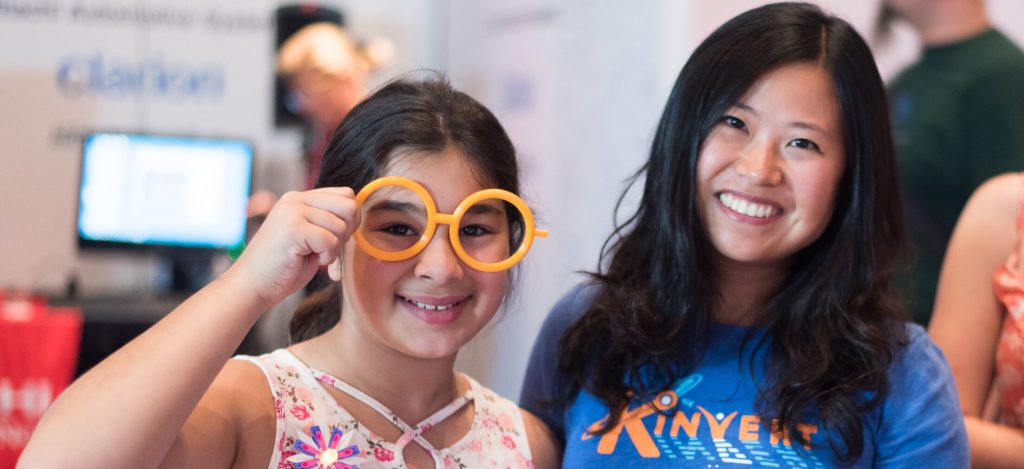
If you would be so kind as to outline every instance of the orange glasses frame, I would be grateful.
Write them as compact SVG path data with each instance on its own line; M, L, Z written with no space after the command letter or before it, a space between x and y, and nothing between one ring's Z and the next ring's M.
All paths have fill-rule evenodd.
M524 221L523 240L518 249L509 257L501 261L490 263L479 261L468 254L460 243L457 229L448 229L449 241L458 258L469 267L482 272L497 272L507 270L522 260L531 247L535 237L548 237L548 230L536 229L534 217L530 209L522 199L511 192L500 189L486 189L473 193L462 201L452 214L438 213L433 199L424 187L416 182L406 178L394 176L389 176L374 180L361 189L356 196L356 200L360 207L372 193L385 186L398 186L411 190L423 200L427 213L427 225L419 240L412 246L406 249L394 252L381 250L368 242L358 229L353 234L357 245L368 254L378 259L386 261L402 261L413 257L423 250L430 242L438 226L443 224L452 227L458 227L464 214L475 204L485 199L498 199L510 203L522 214Z

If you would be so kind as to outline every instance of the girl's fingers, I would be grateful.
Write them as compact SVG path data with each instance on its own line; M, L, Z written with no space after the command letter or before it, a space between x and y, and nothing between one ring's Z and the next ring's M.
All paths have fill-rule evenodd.
M352 230L358 226L358 205L355 201L353 192L350 188L332 187L303 192L288 192L282 196L264 223L263 236L254 236L254 245L257 238L271 240L275 238L292 246L289 250L294 254L302 257L316 255L320 264L325 265L330 263L339 256L343 242L349 238Z
M353 227L358 225L359 211L358 205L355 201L352 189L345 187L329 187L303 192L290 192L284 195L281 200L283 204L298 204L302 206L317 208L331 213Z
M309 223L302 228L300 236L298 240L298 253L303 256L316 255L320 265L328 265L340 255L342 243L338 236L329 230L321 226L315 224Z
M310 206L306 206L302 211L301 216L310 223L325 229L330 232L341 241L347 240L351 234L349 230L351 228L348 222L343 218L339 218L335 213L322 209Z
M329 211L341 218L352 224L358 224L359 208L355 200L355 194L351 188L343 187L328 187L305 192L305 203L310 206Z

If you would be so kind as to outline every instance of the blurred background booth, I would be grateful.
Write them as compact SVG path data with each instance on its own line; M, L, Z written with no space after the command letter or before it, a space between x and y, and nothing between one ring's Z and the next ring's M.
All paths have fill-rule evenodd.
M308 4L267 0L10 0L0 6L0 96L0 280L1 290L31 292L52 306L78 309L81 333L81 347L70 336L56 345L34 345L56 351L73 343L76 353L61 363L83 371L173 309L185 295L225 269L249 226L244 201L253 193L279 194L304 187L311 138L305 120L289 102L288 82L276 73L276 52L294 32L317 21L341 26L358 44L385 37L394 49L392 59L367 77L366 92L395 77L419 69L441 70L459 87L493 110L510 134L520 158L525 199L551 234L520 266L516 295L496 321L472 343L457 365L499 393L517 399L530 347L546 314L561 295L585 277L578 272L596 269L601 246L615 223L614 209L625 182L646 159L657 119L677 73L691 51L716 25L758 3L746 0L698 1L535 0L496 2L465 0L334 0ZM876 50L883 77L889 78L916 56L914 34L898 28L884 47ZM822 0L817 2L872 37L880 1ZM242 348L254 354L281 343L293 299L289 299L253 332ZM1018 43L1024 43L1024 5L1013 0L989 0L989 10L995 23ZM146 232L145 221L166 229L160 210L179 210L194 208L214 224L193 226L165 237ZM129 174L116 155L91 167L90 150L115 152L127 147L149 149L148 172ZM29 359L5 339L0 346L2 364ZM204 188L196 200L174 195L184 183ZM623 200L625 214L640 192L638 187ZM89 222L93 203L111 203ZM118 184L134 195L110 195ZM215 239L194 239L208 228ZM222 152L236 155L210 165Z

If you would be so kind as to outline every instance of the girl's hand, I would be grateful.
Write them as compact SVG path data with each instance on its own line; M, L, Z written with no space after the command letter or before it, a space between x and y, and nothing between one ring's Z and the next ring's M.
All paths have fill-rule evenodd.
M268 307L279 302L309 282L320 266L327 265L337 259L345 242L358 225L359 210L352 189L345 187L330 187L301 192L290 192L283 195L273 208L238 260L222 277L241 286L259 297Z

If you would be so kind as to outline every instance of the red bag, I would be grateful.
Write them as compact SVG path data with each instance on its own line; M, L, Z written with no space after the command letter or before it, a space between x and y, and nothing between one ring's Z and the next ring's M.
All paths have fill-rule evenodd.
M82 325L82 315L77 308L48 309L44 300L37 299L15 300L0 301L0 468L13 468L32 431L43 413L57 395L67 387L73 376L78 356Z

